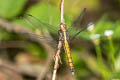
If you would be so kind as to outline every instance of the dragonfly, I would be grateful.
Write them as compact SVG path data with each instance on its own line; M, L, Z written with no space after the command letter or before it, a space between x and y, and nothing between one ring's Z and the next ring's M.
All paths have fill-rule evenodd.
M60 23L58 29L52 25L50 24L45 23L40 20L37 18L33 16L28 14L26 16L25 14L25 19L31 24L32 24L33 27L34 25L33 29L35 27L41 30L46 27L47 28L49 32L53 32L51 31L59 33L58 34L58 38L57 38L59 43L59 41L61 41L63 45L62 45L67 57L67 61L69 65L70 70L72 73L73 75L75 70L74 71L74 67L73 62L71 54L70 46L69 45L72 40L76 38L75 37L79 35L80 33L80 32L84 31L87 27L83 28L80 30L72 31L76 29L73 28L73 26L80 25L80 21L81 22L84 15L86 11L86 8L84 8L82 12L81 11L80 15L77 20L78 24L76 23L74 23L71 25L72 26L67 29L67 27L65 23ZM46 37L41 37L49 40L47 37L48 36L42 35ZM68 35L71 33L72 33L72 36ZM42 38L39 36L38 36L38 37ZM52 41L53 43L55 42L53 41Z

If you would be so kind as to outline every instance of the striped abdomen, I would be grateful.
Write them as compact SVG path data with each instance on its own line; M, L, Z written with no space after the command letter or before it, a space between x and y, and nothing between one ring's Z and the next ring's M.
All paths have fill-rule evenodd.
M69 45L67 40L65 40L64 43L64 49L67 56L67 58L70 69L73 75L74 73L74 68L72 58Z

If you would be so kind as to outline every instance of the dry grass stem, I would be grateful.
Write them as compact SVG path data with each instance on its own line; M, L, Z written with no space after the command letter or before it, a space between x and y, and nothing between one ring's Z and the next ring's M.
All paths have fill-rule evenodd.
M62 45L62 41L59 41L58 48L58 49L55 56L54 57L55 64L54 67L52 79L53 80L57 79L56 78L57 69L59 68L59 62L62 63L60 56Z

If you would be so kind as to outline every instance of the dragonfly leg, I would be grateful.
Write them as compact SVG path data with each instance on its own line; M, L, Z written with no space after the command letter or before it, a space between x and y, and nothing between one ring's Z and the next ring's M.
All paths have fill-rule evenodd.
M55 55L54 54L53 58L55 62L55 64L54 69L58 69L59 67L59 60L61 64L62 62L60 56L62 45L62 41L59 41L58 46L58 48Z
M59 60L62 65L62 61L60 55L58 55Z
M56 53L53 57L54 61L56 61L56 57L58 57L60 61L61 65L62 63L60 56L62 45L62 41L59 41L58 46L58 48Z
M58 57L59 60L62 65L62 61L60 55L56 54L53 56L54 61L56 61L56 57Z

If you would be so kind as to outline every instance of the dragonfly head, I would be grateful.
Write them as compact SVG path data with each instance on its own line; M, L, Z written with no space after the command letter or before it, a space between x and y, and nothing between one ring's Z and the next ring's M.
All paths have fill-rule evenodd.
M65 24L61 23L59 27L60 30L62 31L66 31L67 28Z

